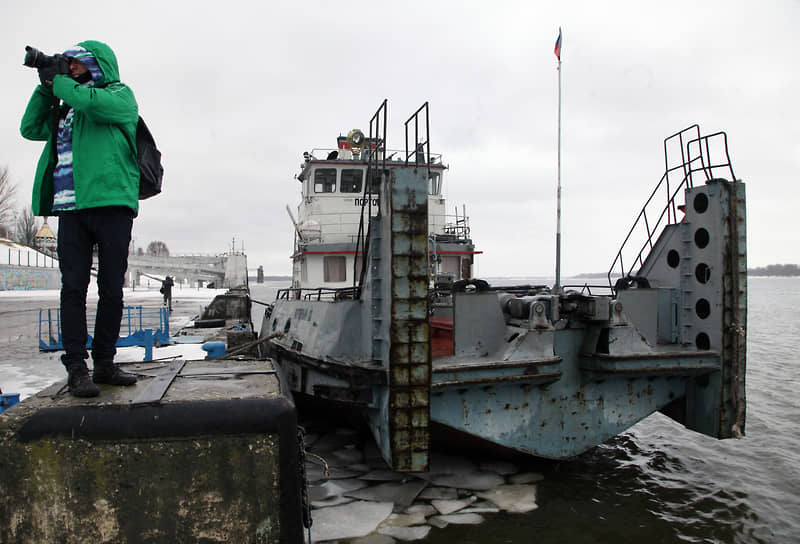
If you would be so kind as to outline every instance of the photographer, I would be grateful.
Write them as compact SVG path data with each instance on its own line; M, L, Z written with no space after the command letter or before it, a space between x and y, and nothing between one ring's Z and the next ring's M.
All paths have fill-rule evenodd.
M32 207L36 216L59 215L57 248L62 281L60 304L62 339L65 352L61 359L68 372L68 383L71 394L80 397L97 396L100 391L96 384L129 385L136 383L136 376L121 370L114 362L123 306L123 287L133 220L138 211L139 172L136 160L135 136L138 117L137 103L130 88L120 82L116 57L108 45L95 41L84 41L59 55L49 56L28 47L24 64L38 68L41 85L34 90L21 122L21 134L25 139L47 141L38 163L33 188ZM93 378L88 376L87 351L86 297L95 244L98 251L97 283L99 295L92 348Z

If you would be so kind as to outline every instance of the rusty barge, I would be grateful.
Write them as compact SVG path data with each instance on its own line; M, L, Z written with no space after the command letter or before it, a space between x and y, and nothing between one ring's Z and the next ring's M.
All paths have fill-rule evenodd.
M406 147L397 153L386 148L386 100L371 118L367 135L358 129L339 139L338 150L307 153L298 177L303 197L297 209L293 282L266 311L259 337L295 395L307 395L363 411L387 465L398 471L426 471L432 435L442 429L454 430L497 445L544 458L559 459L575 456L622 432L654 412L662 412L692 430L721 439L743 435L745 427L746 290L745 185L734 177L724 132L703 136L696 124L665 139L666 169L610 266L607 285L575 288L536 286L497 287L471 276L475 251L465 213L447 218L440 186L447 168L439 155L431 154L427 102L405 122Z

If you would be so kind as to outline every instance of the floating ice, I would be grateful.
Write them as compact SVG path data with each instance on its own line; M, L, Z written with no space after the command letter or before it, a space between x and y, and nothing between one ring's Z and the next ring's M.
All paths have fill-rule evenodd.
M370 487L358 489L344 493L346 496L358 499L372 501L392 501L399 509L403 509L409 506L426 486L427 482L419 480L415 480L405 483L396 482L385 483Z
M414 512L416 513L397 514L393 514L384 521L381 527L406 527L425 524L426 516L421 512Z
M466 499L458 500L433 500L431 503L434 508L442 515L450 514L456 512L465 508L472 504L477 498L473 496Z
M449 524L480 524L485 520L480 514L470 513L463 514L461 513L456 514L450 514L446 515L432 516L428 521L430 524L442 528ZM444 526L439 524L444 523Z
M537 508L536 499L536 485L513 485L502 485L494 489L476 494L480 497L486 499L497 505L502 510L514 513L523 513L531 511Z
M427 525L421 525L423 526L403 527L382 527L378 530L379 534L391 536L400 540L409 541L422 540L427 536L431 529L431 527Z
M356 539L350 541L350 544L393 544L397 541L388 535L372 534L370 535Z
M429 486L419 494L419 498L428 500L437 499L458 499L458 494L457 489L448 487L435 487Z
M312 501L320 501L344 494L347 492L359 489L364 487L368 484L358 479L339 479L337 480L329 480L322 483L309 486L309 496Z
M477 513L481 514L486 513L497 513L501 511L497 506L492 503L488 501L482 501L480 502L476 502L467 508L460 511L460 513Z
M312 500L311 505L314 509L336 506L349 503L355 500L351 498L337 495L320 500Z
M410 514L421 514L426 518L437 513L437 510L432 506L428 504L414 504L408 507L405 511L405 513Z
M428 473L424 474L420 474L420 477L426 479L433 485L457 488L475 490L489 490L505 483L504 478L498 474L481 472L474 470L468 470L463 472L446 474L432 474Z
M379 502L357 501L349 504L316 510L313 514L313 523L311 531L312 542L361 537L365 536L375 531L379 524L385 520L391 514L393 506L392 502Z

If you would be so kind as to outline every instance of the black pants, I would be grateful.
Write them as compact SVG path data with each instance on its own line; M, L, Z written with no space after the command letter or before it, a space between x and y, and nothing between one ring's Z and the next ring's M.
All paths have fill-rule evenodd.
M134 213L129 207L104 207L66 212L59 215L58 236L58 258L62 278L61 299L61 319L62 341L65 351L62 361L68 370L74 365L84 365L88 355L86 347L88 339L86 315L86 298L90 275L94 244L98 249L98 266L97 279L99 296L92 347L92 357L95 365L111 364L116 353L115 345L119 335L123 304L123 288Z

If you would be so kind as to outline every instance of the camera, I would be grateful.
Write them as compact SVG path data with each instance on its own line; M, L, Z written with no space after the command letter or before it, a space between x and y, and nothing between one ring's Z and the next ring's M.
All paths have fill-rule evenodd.
M39 69L50 69L55 74L69 74L69 59L65 56L61 54L52 55L48 55L31 46L25 46L26 53L23 64L26 66Z

